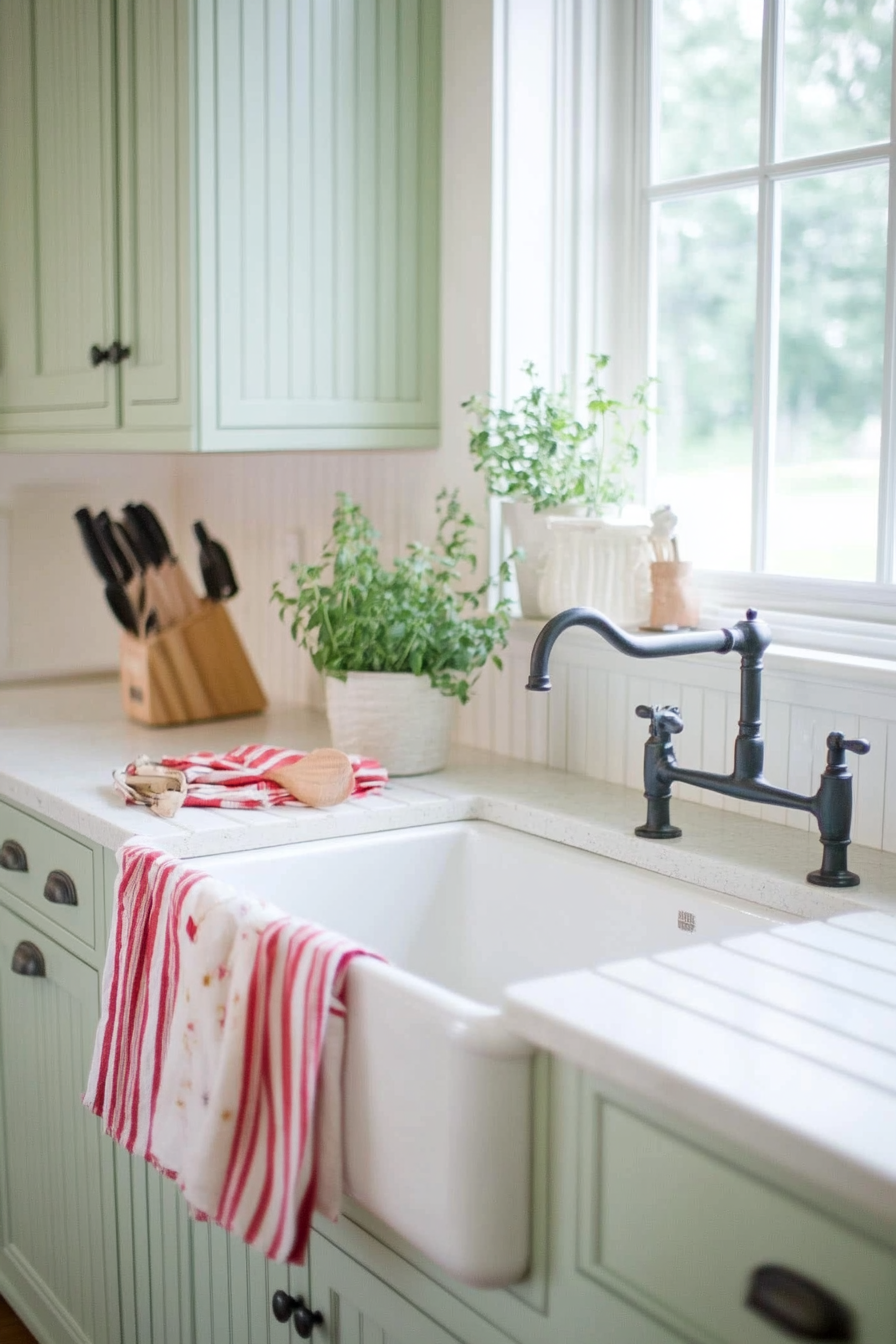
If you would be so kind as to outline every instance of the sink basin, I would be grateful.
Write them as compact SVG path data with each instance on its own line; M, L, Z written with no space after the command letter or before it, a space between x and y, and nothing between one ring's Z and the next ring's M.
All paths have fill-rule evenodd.
M505 988L512 983L751 931L783 918L748 903L550 841L484 822L462 822L279 847L201 860L203 870L300 916L333 928L384 954L389 964L363 959L352 963L347 980L348 1018L345 1065L344 1151L346 1188L352 1196L458 1279L482 1286L502 1286L523 1278L529 1258L531 1047L505 1027L500 1006Z

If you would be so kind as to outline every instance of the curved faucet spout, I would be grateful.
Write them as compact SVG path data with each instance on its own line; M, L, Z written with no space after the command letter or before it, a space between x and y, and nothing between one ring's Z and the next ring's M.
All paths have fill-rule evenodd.
M828 735L828 761L817 794L804 796L770 784L763 775L764 751L760 718L762 658L771 640L771 632L752 607L730 630L678 632L641 637L627 634L599 611L578 606L561 612L545 624L533 645L527 690L550 691L548 664L555 639L573 625L593 630L620 652L634 658L655 658L709 652L740 652L740 708L732 772L723 775L677 765L671 736L682 731L683 721L678 706L638 705L636 715L650 720L650 733L644 748L644 796L647 801L647 822L634 830L638 836L652 840L672 840L683 834L669 819L673 783L685 783L731 797L810 812L818 823L823 852L821 868L807 875L810 882L829 887L857 886L859 878L847 868L852 812L852 778L845 764L845 753L866 754L870 745L863 739L847 740L839 730Z
M739 623L732 629L687 632L642 636L630 636L597 610L575 606L560 613L549 620L540 632L532 649L527 690L547 692L551 688L548 666L551 650L558 636L572 626L581 626L597 632L612 646L626 655L638 658L652 658L709 652L727 653L733 651L743 652L752 633L748 623Z

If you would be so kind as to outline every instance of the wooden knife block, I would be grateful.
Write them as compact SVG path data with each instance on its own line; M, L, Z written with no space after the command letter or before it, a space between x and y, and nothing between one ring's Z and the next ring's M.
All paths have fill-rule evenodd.
M124 631L120 644L121 693L124 712L132 720L146 725L163 726L262 712L268 703L227 611L221 603L204 599L198 612L161 632L142 640Z

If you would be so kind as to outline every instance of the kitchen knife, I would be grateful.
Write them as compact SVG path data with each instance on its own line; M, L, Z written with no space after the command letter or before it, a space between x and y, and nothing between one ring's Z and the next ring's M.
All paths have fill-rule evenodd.
M170 569L163 550L160 546L155 531L148 526L141 506L130 503L123 508L124 522L135 552L143 566L147 608L152 608L157 612L160 628L164 629L182 619L187 613L177 588L171 580Z
M160 622L153 600L153 584L146 585L146 568L134 550L129 533L123 525L112 518L104 509L94 519L95 528L105 549L117 572L137 617L138 633L143 637L160 629Z
M137 635L139 627L137 614L130 598L121 583L113 561L103 544L89 509L82 507L74 515L91 561L103 581L106 600L115 617L125 630Z
M144 502L128 506L132 516L137 517L143 532L153 550L154 562L165 579L168 592L177 611L177 619L184 619L200 609L199 599L188 578L174 555L167 535L155 511Z
M210 538L202 522L198 520L193 523L193 531L200 545L200 566L208 597L215 601L219 601L232 598L239 590L228 554L222 544Z

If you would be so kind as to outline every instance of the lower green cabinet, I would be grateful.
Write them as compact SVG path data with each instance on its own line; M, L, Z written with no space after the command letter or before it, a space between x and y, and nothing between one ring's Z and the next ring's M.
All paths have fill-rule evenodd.
M316 1232L312 1237L311 1260L311 1297L313 1309L323 1317L312 1334L321 1344L457 1344L461 1336L450 1332L398 1293L388 1284L344 1253Z
M122 1331L122 1344L193 1344L193 1274L191 1250L191 1222L185 1201L174 1183L141 1158L132 1158L125 1150L115 1145L116 1213Z
M842 1212L734 1147L678 1124L645 1103L630 1111L627 1100L557 1060L539 1059L533 1098L532 1258L528 1280L505 1291L474 1289L457 1283L349 1200L337 1226L317 1218L306 1267L275 1266L212 1223L193 1221L176 1184L114 1146L82 1104L99 1010L100 968L112 907L115 856L7 805L0 824L28 853L26 877L0 884L0 1290L43 1344L289 1344L307 1331L320 1344L555 1344L771 1344L786 1337L769 1313L744 1304L756 1268L775 1265L834 1296L854 1320L853 1344L896 1344L896 1243L892 1231L841 1220ZM87 936L94 920L72 928L43 909L42 874L65 859L85 911L97 910L95 946Z
M0 1289L41 1339L73 1343L115 1344L119 1338L112 1153L95 1119L82 1108L81 1097L87 1078L99 1008L99 974L53 940L0 906L0 1082L2 1086L2 1173L3 1205Z
M192 1227L194 1341L198 1344L290 1344L299 1337L291 1323L278 1321L272 1309L273 1296L279 1291L307 1305L310 1297L308 1265L287 1267L273 1263L218 1227L207 1222L193 1222Z

